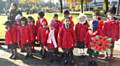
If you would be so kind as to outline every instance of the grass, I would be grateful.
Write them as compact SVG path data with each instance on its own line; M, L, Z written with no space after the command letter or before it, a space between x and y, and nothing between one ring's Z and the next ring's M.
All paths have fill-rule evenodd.
M5 26L3 25L6 20L7 20L7 16L0 16L0 40L1 38L4 39L5 37ZM46 13L45 16L48 21L49 22L52 18L54 14L55 13ZM36 14L32 14L28 15L24 13L23 12L23 16L28 17L28 16L32 16L35 20L36 22L38 15ZM77 16L79 15L71 15L73 16L73 20L76 25L77 22ZM63 14L59 13L58 12L59 18L60 21L63 17Z

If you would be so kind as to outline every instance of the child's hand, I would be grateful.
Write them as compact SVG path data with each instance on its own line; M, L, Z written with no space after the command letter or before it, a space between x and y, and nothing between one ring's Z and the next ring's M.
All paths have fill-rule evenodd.
M29 40L26 40L27 43L29 43Z
M8 42L11 44L12 44L12 41Z

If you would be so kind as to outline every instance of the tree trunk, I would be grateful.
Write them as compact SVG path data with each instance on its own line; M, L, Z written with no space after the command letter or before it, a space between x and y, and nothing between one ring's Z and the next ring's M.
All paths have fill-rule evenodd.
M81 11L83 14L83 4L84 0L81 0Z
M106 14L107 13L109 8L108 7L109 4L108 0L103 0L103 11L104 9Z
M63 7L62 0L60 0L60 12L63 13Z

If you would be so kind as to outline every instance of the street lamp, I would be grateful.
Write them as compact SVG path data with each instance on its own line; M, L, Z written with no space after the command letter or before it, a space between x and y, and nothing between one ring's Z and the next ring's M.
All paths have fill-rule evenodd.
M120 0L118 0L117 10L116 15L120 15L120 11L119 13L120 9Z

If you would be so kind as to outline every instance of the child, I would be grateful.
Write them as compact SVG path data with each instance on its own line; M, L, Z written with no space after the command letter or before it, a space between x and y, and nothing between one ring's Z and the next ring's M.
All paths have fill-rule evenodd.
M31 51L32 45L30 43L30 31L28 27L27 19L24 17L22 17L21 20L19 30L19 42L21 50L22 49L26 49L24 50L28 53L27 54L25 57L25 58L32 57L32 52Z
M112 42L113 46L111 46L111 50L110 59L113 59L113 54L114 42L119 39L119 23L115 18L113 13L111 12L113 11L109 11L108 14L108 18L104 25L103 32L104 36L111 37L112 38ZM107 57L108 57L108 56L107 55Z
M93 21L96 20L94 21L98 21L99 25L99 29L101 29L102 30L104 26L104 22L101 17L97 14L95 13L93 16Z
M46 14L42 11L41 10L38 14L39 17L37 21L36 22L36 27L38 31L39 27L42 27L41 22L42 24L42 20L44 20L48 25L46 18L44 17L45 15Z
M54 21L50 23L49 27L49 31L47 39L47 42L48 54L49 57L51 62L56 60L56 56L55 52L57 47L58 47L57 40L57 36L58 36L56 32L55 25L56 27L56 22Z
M50 22L50 23L54 23L55 25L54 24L55 30L55 34L56 32L55 36L56 34L57 36L60 29L62 26L62 21L61 23L58 19L58 14L54 14L53 18ZM58 52L58 48L56 48L56 55ZM58 39L56 40L57 42L58 44ZM54 37L57 38L59 36Z
M65 18L69 17L70 19L71 26L74 27L74 22L73 24L72 16L70 14L69 10L65 10L64 13L64 18L61 22L63 23Z
M60 30L58 38L59 40L58 39L59 43L58 46L62 48L64 51L64 62L65 64L70 63L74 63L73 58L73 51L72 53L74 46L75 48L76 38L75 33L74 29L73 29L71 24L70 19L69 17L66 17L64 21L64 23L61 29Z
M93 21L91 26L86 34L85 39L85 43L88 49L87 53L88 53L91 58L92 56L92 54L90 54L94 51L91 49L90 41L91 42L92 37L97 36L95 35L100 35L101 34L100 31L99 27L98 23L99 25L98 21L94 21L96 20Z
M6 44L8 47L8 49L10 49L12 53L13 54L9 57L12 59L16 59L17 57L17 48L18 44L17 39L17 30L16 25L11 22L8 21L5 23L6 27L6 31L5 38Z
M85 42L85 36L88 30L89 24L88 26L87 20L87 16L83 14L80 14L78 18L78 22L75 27L76 36L77 46L79 48L84 50L80 52L83 52L80 54L84 55L84 51L85 45L84 40Z
M43 19L41 23L42 27L39 27L38 31L36 32L38 32L37 35L37 39L38 43L42 46L41 52L42 56L43 59L45 56L46 50L45 49L47 42L48 29L48 26L46 21L44 20Z
M30 39L31 37L30 42L32 46L32 49L34 52L35 48L34 50L34 45L36 34L36 28L34 24L35 22L32 16L28 16L28 20L27 18L28 23L28 27L30 31L31 35L30 33Z

